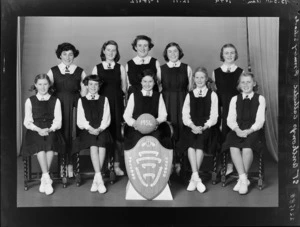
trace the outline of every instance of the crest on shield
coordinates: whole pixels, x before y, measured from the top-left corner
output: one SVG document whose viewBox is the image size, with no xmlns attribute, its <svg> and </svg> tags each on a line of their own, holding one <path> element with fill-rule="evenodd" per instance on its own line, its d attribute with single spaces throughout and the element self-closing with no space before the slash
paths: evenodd
<svg viewBox="0 0 300 227">
<path fill-rule="evenodd" d="M 134 148 L 125 152 L 125 160 L 126 168 L 128 175 L 130 181 L 135 190 L 143 197 L 148 200 L 152 200 L 162 192 L 166 186 L 168 182 L 170 175 L 173 156 L 173 151 L 169 149 L 164 148 L 157 139 L 151 136 L 143 136 L 138 142 Z"/>
</svg>

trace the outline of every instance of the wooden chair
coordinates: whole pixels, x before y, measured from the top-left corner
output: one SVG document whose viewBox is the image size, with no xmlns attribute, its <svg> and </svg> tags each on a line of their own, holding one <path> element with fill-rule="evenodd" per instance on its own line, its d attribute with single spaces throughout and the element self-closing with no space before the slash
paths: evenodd
<svg viewBox="0 0 300 227">
<path fill-rule="evenodd" d="M 249 172 L 248 174 L 248 178 L 250 182 L 257 181 L 257 185 L 260 191 L 261 190 L 263 189 L 264 177 L 264 154 L 268 149 L 266 145 L 265 134 L 265 130 L 263 127 L 260 131 L 260 138 L 261 138 L 258 142 L 259 146 L 259 150 L 253 152 L 255 162 L 255 159 L 258 159 L 258 170 L 254 172 Z M 223 158 L 222 163 L 221 178 L 222 186 L 224 187 L 230 182 L 234 179 L 238 179 L 238 172 L 234 171 L 226 176 L 226 171 L 227 161 L 229 153 L 228 151 L 224 151 L 222 156 Z"/>
<path fill-rule="evenodd" d="M 90 149 L 85 149 L 78 152 L 73 155 L 74 171 L 75 178 L 76 184 L 79 188 L 82 182 L 82 177 L 89 178 L 93 178 L 95 173 L 94 170 L 90 171 L 82 171 L 81 169 L 81 165 L 84 165 L 82 161 L 86 160 L 85 164 L 91 164 L 91 159 L 87 160 L 82 157 L 86 157 L 90 156 Z M 113 152 L 106 152 L 106 155 L 101 172 L 103 178 L 109 178 L 109 180 L 110 184 L 114 184 L 114 183 L 116 179 L 116 175 L 114 171 L 114 165 Z"/>
<path fill-rule="evenodd" d="M 217 126 L 212 126 L 211 129 L 212 130 L 211 135 L 209 139 L 208 144 L 211 144 L 212 146 L 208 148 L 211 151 L 207 153 L 204 153 L 204 158 L 201 166 L 199 172 L 200 177 L 206 178 L 210 178 L 213 185 L 217 184 L 218 180 L 219 171 L 218 170 L 218 164 L 220 148 L 220 144 L 219 140 L 220 138 L 220 134 L 219 130 Z M 185 184 L 188 184 L 192 172 L 188 158 L 188 156 L 187 151 L 185 151 L 182 158 L 181 159 L 182 167 L 181 172 L 180 174 Z M 212 160 L 209 162 L 211 162 L 210 166 L 205 164 L 209 161 L 208 159 Z"/>
<path fill-rule="evenodd" d="M 23 157 L 24 175 L 24 190 L 28 191 L 29 187 L 28 184 L 29 182 L 40 181 L 42 174 L 41 170 L 38 164 L 33 166 L 33 161 L 38 162 L 35 154 L 34 156 L 29 156 Z M 56 170 L 52 165 L 50 169 L 50 175 L 52 180 L 55 181 L 61 181 L 63 185 L 63 189 L 67 187 L 67 183 L 66 170 L 65 159 L 64 155 L 62 155 L 55 153 L 54 159 L 56 158 L 57 160 L 57 165 Z M 53 159 L 53 163 L 56 163 Z M 61 168 L 62 165 L 62 170 Z"/>
</svg>

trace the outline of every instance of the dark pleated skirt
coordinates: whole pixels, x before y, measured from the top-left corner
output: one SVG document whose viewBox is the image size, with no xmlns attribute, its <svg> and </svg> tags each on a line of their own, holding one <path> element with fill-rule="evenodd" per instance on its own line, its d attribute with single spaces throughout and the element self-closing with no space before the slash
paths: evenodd
<svg viewBox="0 0 300 227">
<path fill-rule="evenodd" d="M 60 131 L 50 132 L 48 136 L 41 136 L 35 131 L 30 130 L 26 130 L 26 132 L 24 140 L 21 147 L 21 152 L 23 156 L 30 156 L 37 153 L 41 151 L 53 151 L 59 153 L 65 153 L 65 142 L 63 137 Z"/>
</svg>

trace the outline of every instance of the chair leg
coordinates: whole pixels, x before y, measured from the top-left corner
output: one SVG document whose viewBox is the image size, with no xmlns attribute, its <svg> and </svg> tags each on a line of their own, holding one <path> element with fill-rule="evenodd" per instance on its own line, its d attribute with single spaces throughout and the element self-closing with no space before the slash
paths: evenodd
<svg viewBox="0 0 300 227">
<path fill-rule="evenodd" d="M 23 157 L 24 173 L 24 190 L 27 191 L 28 189 L 28 157 Z"/>
<path fill-rule="evenodd" d="M 212 184 L 214 185 L 216 184 L 217 176 L 217 156 L 215 153 L 213 156 L 213 165 L 212 180 Z"/>
<path fill-rule="evenodd" d="M 264 170 L 263 156 L 262 151 L 259 155 L 259 175 L 258 184 L 259 190 L 262 190 L 263 186 Z"/>
<path fill-rule="evenodd" d="M 114 169 L 114 159 L 112 158 L 113 154 L 113 151 L 112 154 L 108 156 L 109 160 L 107 161 L 110 163 L 109 172 L 109 178 L 110 184 L 114 184 L 114 183 L 116 179 L 116 175 Z"/>
<path fill-rule="evenodd" d="M 66 170 L 65 154 L 63 154 L 60 156 L 59 154 L 58 158 L 59 156 L 59 161 L 61 158 L 61 164 L 63 168 L 62 169 L 62 178 L 63 188 L 66 188 L 67 187 L 67 183 Z M 60 161 L 58 162 L 58 166 L 60 166 Z"/>
<path fill-rule="evenodd" d="M 221 179 L 222 185 L 224 188 L 226 185 L 226 167 L 227 157 L 227 153 L 225 150 L 223 153 L 223 158 L 222 163 L 223 167 L 222 165 L 221 175 Z"/>
<path fill-rule="evenodd" d="M 79 153 L 78 151 L 75 155 L 75 166 L 76 182 L 76 186 L 79 187 L 81 183 L 80 168 L 80 162 Z"/>
</svg>

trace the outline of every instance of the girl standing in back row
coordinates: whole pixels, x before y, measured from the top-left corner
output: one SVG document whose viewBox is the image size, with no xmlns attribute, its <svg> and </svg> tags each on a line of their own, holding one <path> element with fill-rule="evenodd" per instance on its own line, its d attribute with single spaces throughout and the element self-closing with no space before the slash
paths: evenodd
<svg viewBox="0 0 300 227">
<path fill-rule="evenodd" d="M 114 170 L 117 176 L 123 176 L 124 173 L 120 166 L 122 148 L 121 139 L 121 129 L 122 115 L 124 111 L 124 99 L 126 92 L 127 85 L 126 80 L 126 73 L 124 67 L 118 63 L 120 56 L 118 48 L 118 44 L 114 40 L 109 40 L 103 44 L 101 49 L 100 56 L 102 62 L 93 68 L 92 74 L 100 75 L 104 81 L 100 91 L 100 95 L 106 96 L 108 99 L 110 107 L 111 119 L 111 123 L 108 129 L 110 132 L 114 141 L 113 147 L 114 155 Z"/>
</svg>

